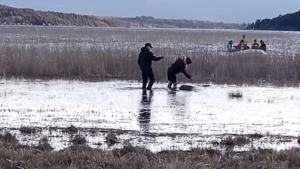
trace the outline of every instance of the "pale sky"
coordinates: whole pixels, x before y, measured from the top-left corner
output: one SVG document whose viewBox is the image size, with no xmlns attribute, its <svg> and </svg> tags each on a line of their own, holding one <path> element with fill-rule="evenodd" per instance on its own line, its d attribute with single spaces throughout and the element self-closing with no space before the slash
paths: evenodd
<svg viewBox="0 0 300 169">
<path fill-rule="evenodd" d="M 23 8 L 31 8 L 37 10 L 62 12 L 84 14 L 90 15 L 105 16 L 130 17 L 143 16 L 152 16 L 156 18 L 173 19 L 184 19 L 201 20 L 217 22 L 236 23 L 250 23 L 254 22 L 258 19 L 272 18 L 289 13 L 294 13 L 300 9 L 300 0 L 0 0 L 0 4 Z"/>
</svg>

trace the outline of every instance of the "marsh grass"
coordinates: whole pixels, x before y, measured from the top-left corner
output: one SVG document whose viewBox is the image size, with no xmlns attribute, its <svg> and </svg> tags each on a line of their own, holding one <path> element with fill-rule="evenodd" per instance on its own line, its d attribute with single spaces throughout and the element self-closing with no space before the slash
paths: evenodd
<svg viewBox="0 0 300 169">
<path fill-rule="evenodd" d="M 54 149 L 48 142 L 48 138 L 45 136 L 41 138 L 37 146 L 34 146 L 34 148 L 35 148 L 42 151 L 52 151 Z"/>
<path fill-rule="evenodd" d="M 214 169 L 231 168 L 268 168 L 272 169 L 277 168 L 300 168 L 300 148 L 294 148 L 287 150 L 276 151 L 271 149 L 264 149 L 260 148 L 247 151 L 237 152 L 230 150 L 221 151 L 216 149 L 208 148 L 196 148 L 188 151 L 172 150 L 167 150 L 156 153 L 153 153 L 145 148 L 139 147 L 127 146 L 120 149 L 114 149 L 110 151 L 106 151 L 89 148 L 90 149 L 80 149 L 68 148 L 58 151 L 42 151 L 35 147 L 26 146 L 22 146 L 18 144 L 16 139 L 4 139 L 13 137 L 11 134 L 7 133 L 0 137 L 0 164 L 1 168 L 13 169 L 14 168 L 56 168 L 60 169 L 67 168 L 112 168 L 129 169 L 152 168 L 156 169 L 163 168 L 179 169 L 186 168 L 210 168 Z M 226 140 L 230 140 L 228 137 Z M 44 142 L 45 140 L 40 141 Z"/>
<path fill-rule="evenodd" d="M 4 76 L 53 77 L 65 78 L 72 77 L 79 78 L 84 77 L 111 78 L 133 80 L 140 80 L 140 71 L 137 63 L 137 58 L 138 52 L 134 50 L 113 49 L 109 48 L 105 50 L 103 49 L 91 48 L 86 51 L 77 47 L 75 51 L 61 50 L 51 50 L 47 48 L 39 49 L 36 46 L 29 49 L 23 48 L 16 48 L 13 50 L 7 47 L 5 53 L 0 59 L 1 64 L 0 75 Z M 279 84 L 297 84 L 299 81 L 300 58 L 287 57 L 283 59 L 266 56 L 246 57 L 248 56 L 210 56 L 204 55 L 200 52 L 196 52 L 192 58 L 194 63 L 189 66 L 187 70 L 192 76 L 195 82 L 208 82 L 212 81 L 215 83 L 244 84 L 242 83 L 258 84 L 260 79 L 268 79 L 270 83 Z M 175 61 L 177 57 L 169 56 L 166 51 L 164 60 L 153 64 L 153 68 L 157 81 L 166 82 L 166 69 Z M 211 73 L 217 75 L 211 79 L 210 77 Z M 186 80 L 180 74 L 179 80 Z"/>
<path fill-rule="evenodd" d="M 192 58 L 193 63 L 188 66 L 187 70 L 192 76 L 195 82 L 213 82 L 219 84 L 261 84 L 261 82 L 278 85 L 283 84 L 293 86 L 299 86 L 300 59 L 296 54 L 298 49 L 296 45 L 300 40 L 297 34 L 293 34 L 266 32 L 245 32 L 202 30 L 195 31 L 191 30 L 177 30 L 155 29 L 151 30 L 143 29 L 122 29 L 60 28 L 10 27 L 10 29 L 2 27 L 0 42 L 0 75 L 4 77 L 10 77 L 14 76 L 23 77 L 75 78 L 82 79 L 94 78 L 99 79 L 111 78 L 115 79 L 136 80 L 141 80 L 140 74 L 140 70 L 137 64 L 137 58 L 141 48 L 147 42 L 151 42 L 154 46 L 153 51 L 156 56 L 165 56 L 164 60 L 153 63 L 153 69 L 157 81 L 162 82 L 167 82 L 166 72 L 167 68 L 179 57 L 184 55 Z M 247 34 L 250 43 L 250 39 L 265 39 L 268 46 L 268 55 L 239 54 L 231 55 L 223 52 L 228 39 L 236 39 L 237 42 L 242 34 Z M 178 76 L 179 81 L 187 81 L 183 75 Z M 214 77 L 210 76 L 214 73 Z"/>
</svg>

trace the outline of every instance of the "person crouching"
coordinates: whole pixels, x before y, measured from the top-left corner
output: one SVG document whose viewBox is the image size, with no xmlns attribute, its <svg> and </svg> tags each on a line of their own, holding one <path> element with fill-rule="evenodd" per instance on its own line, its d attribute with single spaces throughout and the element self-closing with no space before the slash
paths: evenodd
<svg viewBox="0 0 300 169">
<path fill-rule="evenodd" d="M 167 71 L 168 79 L 169 82 L 167 87 L 170 89 L 175 90 L 176 90 L 177 86 L 177 81 L 176 74 L 181 73 L 182 73 L 189 79 L 191 79 L 191 76 L 186 72 L 187 65 L 192 63 L 192 61 L 189 57 L 185 57 L 185 55 L 183 58 L 179 58 L 169 67 Z M 172 87 L 173 84 L 173 89 Z"/>
</svg>

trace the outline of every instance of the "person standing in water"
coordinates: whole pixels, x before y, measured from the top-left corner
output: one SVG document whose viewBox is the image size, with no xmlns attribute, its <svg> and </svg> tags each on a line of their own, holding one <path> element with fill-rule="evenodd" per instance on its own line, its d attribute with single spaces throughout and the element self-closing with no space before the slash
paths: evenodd
<svg viewBox="0 0 300 169">
<path fill-rule="evenodd" d="M 153 47 L 152 46 L 150 43 L 146 43 L 145 45 L 146 46 L 141 48 L 141 51 L 138 58 L 138 64 L 141 70 L 142 74 L 142 78 L 143 82 L 142 89 L 152 90 L 152 87 L 155 81 L 154 72 L 153 74 L 152 65 L 152 61 L 158 61 L 164 58 L 165 57 L 157 57 L 149 50 Z M 147 87 L 146 89 L 146 87 L 148 80 L 149 77 L 150 81 Z"/>
<path fill-rule="evenodd" d="M 176 74 L 181 73 L 182 73 L 189 79 L 191 79 L 191 76 L 186 72 L 187 65 L 192 63 L 192 60 L 188 57 L 183 56 L 183 58 L 179 58 L 169 67 L 167 71 L 168 79 L 169 82 L 167 87 L 170 89 L 175 90 L 176 90 L 177 86 L 177 79 Z M 173 89 L 172 87 L 173 84 Z"/>
</svg>

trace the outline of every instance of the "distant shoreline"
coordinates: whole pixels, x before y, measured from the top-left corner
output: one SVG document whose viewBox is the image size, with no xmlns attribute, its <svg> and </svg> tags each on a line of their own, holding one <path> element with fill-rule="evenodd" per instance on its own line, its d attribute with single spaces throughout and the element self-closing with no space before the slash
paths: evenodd
<svg viewBox="0 0 300 169">
<path fill-rule="evenodd" d="M 130 28 L 134 27 L 153 28 L 180 28 L 203 29 L 239 29 L 241 30 L 246 29 L 246 24 L 215 22 L 197 20 L 175 19 L 162 19 L 144 16 L 139 16 L 131 18 L 125 17 L 93 16 L 95 15 L 84 15 L 72 13 L 67 13 L 48 11 L 43 11 L 35 10 L 27 8 L 16 8 L 4 5 L 0 5 L 0 25 L 28 25 L 53 26 L 51 25 L 60 26 L 80 26 L 103 27 L 121 27 Z"/>
</svg>

